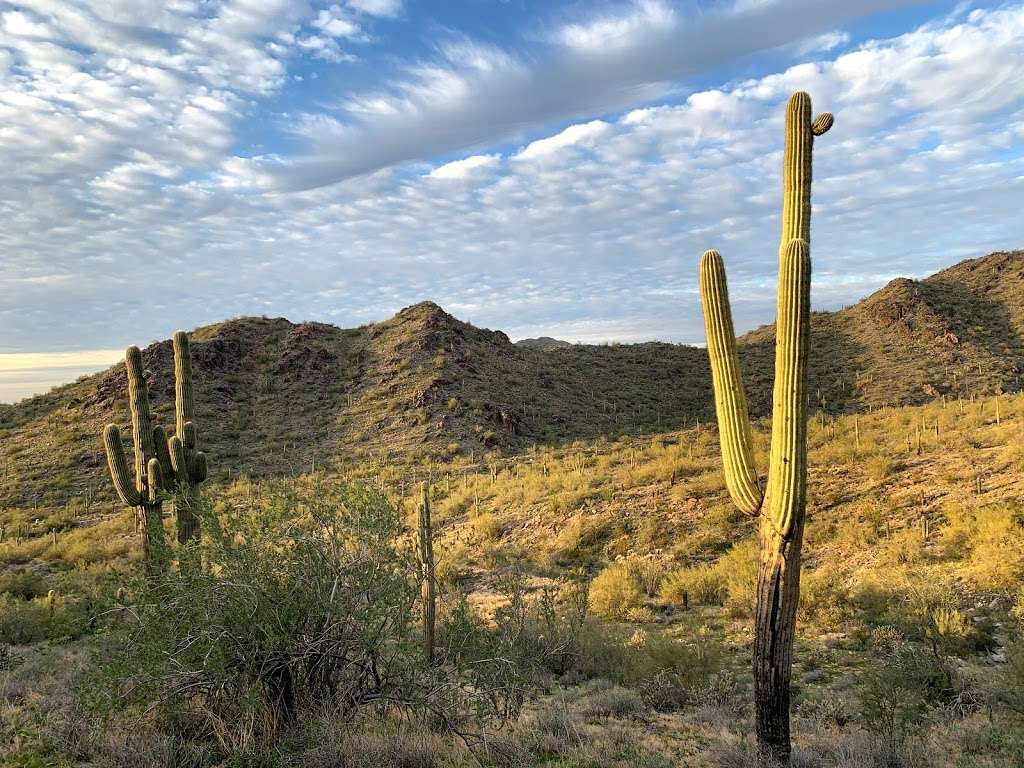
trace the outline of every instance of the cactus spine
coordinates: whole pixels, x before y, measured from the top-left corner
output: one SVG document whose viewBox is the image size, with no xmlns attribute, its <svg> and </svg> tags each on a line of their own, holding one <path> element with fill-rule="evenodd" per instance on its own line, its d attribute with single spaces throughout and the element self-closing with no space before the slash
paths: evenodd
<svg viewBox="0 0 1024 768">
<path fill-rule="evenodd" d="M 156 449 L 157 440 L 163 433 L 161 428 L 153 428 L 148 395 L 148 387 L 142 367 L 141 352 L 137 346 L 129 346 L 125 355 L 134 457 L 134 476 L 129 468 L 119 429 L 115 424 L 109 424 L 104 428 L 103 439 L 112 481 L 117 494 L 125 505 L 140 510 L 143 522 L 142 541 L 145 565 L 148 573 L 153 574 L 163 567 L 165 544 L 161 510 L 162 502 L 160 495 L 163 473 Z"/>
<path fill-rule="evenodd" d="M 772 430 L 767 485 L 762 493 L 753 460 L 751 430 L 739 366 L 723 261 L 716 251 L 705 252 L 700 264 L 700 283 L 726 484 L 737 508 L 759 518 L 760 555 L 753 659 L 757 740 L 765 764 L 788 764 L 790 753 L 789 707 L 792 652 L 799 591 L 800 559 L 806 499 L 807 372 L 810 330 L 810 229 L 813 137 L 824 134 L 833 124 L 832 114 L 824 113 L 812 121 L 810 97 L 800 91 L 791 97 L 787 106 L 783 178 L 783 210 L 780 246 Z"/>
<path fill-rule="evenodd" d="M 419 533 L 418 537 L 424 611 L 424 652 L 427 663 L 432 665 L 434 657 L 436 613 L 436 583 L 433 546 L 433 535 L 428 482 L 422 482 L 422 501 L 419 507 L 419 516 L 418 523 Z"/>
</svg>

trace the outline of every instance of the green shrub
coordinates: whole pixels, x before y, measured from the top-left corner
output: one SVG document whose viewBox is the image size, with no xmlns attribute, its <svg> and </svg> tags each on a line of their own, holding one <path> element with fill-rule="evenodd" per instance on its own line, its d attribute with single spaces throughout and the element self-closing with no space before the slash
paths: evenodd
<svg viewBox="0 0 1024 768">
<path fill-rule="evenodd" d="M 880 738 L 889 756 L 889 765 L 899 765 L 899 755 L 908 737 L 922 728 L 928 711 L 948 700 L 953 692 L 949 684 L 950 672 L 932 654 L 911 644 L 904 644 L 889 653 L 880 654 L 876 662 L 869 666 L 863 676 L 860 691 L 863 725 Z"/>
<path fill-rule="evenodd" d="M 726 584 L 718 565 L 700 565 L 695 567 L 679 569 L 672 572 L 663 579 L 660 589 L 660 597 L 667 602 L 679 605 L 723 605 L 728 595 Z"/>
<path fill-rule="evenodd" d="M 799 609 L 801 621 L 815 620 L 829 628 L 838 628 L 848 616 L 848 608 L 850 595 L 842 574 L 836 568 L 822 567 L 812 571 L 804 571 L 801 576 Z"/>
<path fill-rule="evenodd" d="M 19 569 L 6 572 L 0 575 L 0 593 L 5 593 L 22 600 L 28 600 L 46 595 L 48 589 L 40 575 L 26 569 Z"/>
<path fill-rule="evenodd" d="M 1019 508 L 1001 505 L 976 510 L 970 532 L 968 547 L 970 556 L 964 560 L 963 571 L 968 580 L 981 589 L 1006 595 L 1015 593 L 1024 577 L 1024 529 Z"/>
<path fill-rule="evenodd" d="M 53 628 L 53 620 L 45 599 L 36 598 L 29 600 L 18 599 L 8 594 L 0 594 L 0 643 L 13 644 L 26 644 L 40 641 L 50 636 Z"/>
<path fill-rule="evenodd" d="M 624 619 L 632 609 L 640 605 L 643 595 L 640 584 L 633 570 L 626 563 L 616 562 L 603 569 L 590 584 L 589 599 L 591 610 L 600 617 L 611 619 Z"/>
<path fill-rule="evenodd" d="M 756 592 L 758 577 L 758 542 L 754 539 L 748 539 L 734 545 L 719 561 L 718 565 L 726 586 L 727 595 L 725 606 L 730 614 L 737 617 L 744 617 L 752 615 L 756 599 Z"/>
<path fill-rule="evenodd" d="M 197 732 L 213 734 L 227 754 L 249 753 L 272 742 L 303 713 L 333 711 L 344 717 L 384 703 L 429 713 L 437 707 L 454 707 L 481 717 L 505 717 L 518 711 L 527 684 L 518 664 L 507 663 L 518 636 L 500 621 L 497 630 L 457 609 L 447 621 L 458 623 L 458 632 L 440 626 L 438 636 L 460 640 L 437 649 L 437 666 L 424 665 L 418 617 L 420 612 L 416 559 L 395 511 L 382 496 L 356 486 L 279 484 L 265 489 L 262 506 L 241 505 L 219 520 L 201 507 L 205 535 L 194 560 L 205 568 L 184 567 L 137 584 L 131 593 L 139 596 L 129 613 L 139 618 L 122 657 L 109 663 L 106 673 L 115 679 L 101 705 L 141 704 L 169 716 L 194 722 Z"/>
</svg>

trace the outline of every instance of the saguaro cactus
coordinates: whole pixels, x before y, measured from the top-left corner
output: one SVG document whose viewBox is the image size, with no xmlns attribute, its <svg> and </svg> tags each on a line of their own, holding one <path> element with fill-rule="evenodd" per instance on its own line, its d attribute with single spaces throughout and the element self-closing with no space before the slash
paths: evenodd
<svg viewBox="0 0 1024 768">
<path fill-rule="evenodd" d="M 436 614 L 436 584 L 433 547 L 433 535 L 428 482 L 422 482 L 422 501 L 419 507 L 418 538 L 424 612 L 424 653 L 428 664 L 432 664 L 434 655 Z"/>
<path fill-rule="evenodd" d="M 718 251 L 706 251 L 700 263 L 700 284 L 726 483 L 735 505 L 745 513 L 759 517 L 760 554 L 753 661 L 757 739 L 763 761 L 788 764 L 790 753 L 789 706 L 792 651 L 799 592 L 800 562 L 806 495 L 807 368 L 809 352 L 810 304 L 810 202 L 813 139 L 833 126 L 832 114 L 824 113 L 812 121 L 810 97 L 800 91 L 791 97 L 787 106 L 783 180 L 783 208 L 777 305 L 776 347 L 771 444 L 767 485 L 762 493 L 753 459 L 751 430 L 740 370 L 723 263 Z"/>
<path fill-rule="evenodd" d="M 196 487 L 207 477 L 206 455 L 196 449 L 197 433 L 194 421 L 194 402 L 188 337 L 182 330 L 174 334 L 176 431 L 169 439 L 161 426 L 152 424 L 147 383 L 143 374 L 141 352 L 135 345 L 128 348 L 125 355 L 134 449 L 134 479 L 129 468 L 118 427 L 112 423 L 105 427 L 103 438 L 111 476 L 117 495 L 125 505 L 141 509 L 143 518 L 143 549 L 147 570 L 153 572 L 162 567 L 166 547 L 162 521 L 161 491 L 177 490 L 179 502 L 176 506 L 178 542 L 183 543 L 199 535 L 199 521 L 191 509 Z"/>
<path fill-rule="evenodd" d="M 166 442 L 172 472 L 170 480 L 179 492 L 176 508 L 177 540 L 183 544 L 194 538 L 198 538 L 200 531 L 199 520 L 191 509 L 196 487 L 205 480 L 207 473 L 206 454 L 197 450 L 197 430 L 195 422 L 190 349 L 187 333 L 179 330 L 174 334 L 173 343 L 175 374 L 175 404 L 176 426 L 175 434 Z"/>
<path fill-rule="evenodd" d="M 109 468 L 115 491 L 124 504 L 141 511 L 143 521 L 142 538 L 144 558 L 147 572 L 154 573 L 162 568 L 165 547 L 160 494 L 164 472 L 157 451 L 158 444 L 167 447 L 163 429 L 152 425 L 147 383 L 143 372 L 141 353 L 137 346 L 129 346 L 125 353 L 134 455 L 134 478 L 129 467 L 118 426 L 109 423 L 104 429 L 103 438 Z"/>
</svg>

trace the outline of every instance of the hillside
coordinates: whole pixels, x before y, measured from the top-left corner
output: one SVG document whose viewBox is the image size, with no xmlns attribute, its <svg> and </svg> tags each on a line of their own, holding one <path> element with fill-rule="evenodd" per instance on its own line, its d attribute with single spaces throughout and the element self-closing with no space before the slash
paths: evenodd
<svg viewBox="0 0 1024 768">
<path fill-rule="evenodd" d="M 286 474 L 369 459 L 382 463 L 473 462 L 489 452 L 517 453 L 535 444 L 560 445 L 574 440 L 667 431 L 710 420 L 713 413 L 706 356 L 701 348 L 660 343 L 609 346 L 512 344 L 504 333 L 471 327 L 426 301 L 403 310 L 389 320 L 354 329 L 265 318 L 239 318 L 192 332 L 201 440 L 211 455 L 215 479 Z M 1015 251 L 963 262 L 922 281 L 896 280 L 851 308 L 814 316 L 811 380 L 819 405 L 832 412 L 1017 390 L 1024 356 L 1024 252 Z M 110 499 L 99 435 L 106 421 L 127 422 L 124 366 L 119 366 L 0 410 L 0 507 L 51 508 L 65 505 L 70 495 L 101 502 Z M 739 340 L 752 408 L 759 416 L 769 413 L 774 327 L 765 325 Z M 170 341 L 164 340 L 144 349 L 155 410 L 164 423 L 170 422 L 173 392 Z"/>
<path fill-rule="evenodd" d="M 359 525 L 371 525 L 355 559 L 373 590 L 342 611 L 346 635 L 364 613 L 378 634 L 382 574 L 415 573 L 406 558 L 378 568 L 370 540 L 408 558 L 420 479 L 430 477 L 442 637 L 485 638 L 480 664 L 497 659 L 519 701 L 511 724 L 491 725 L 483 753 L 445 732 L 394 730 L 382 711 L 290 733 L 283 749 L 301 753 L 270 766 L 378 765 L 511 766 L 752 768 L 750 651 L 757 566 L 755 523 L 735 509 L 725 490 L 702 349 L 661 344 L 533 349 L 460 322 L 432 304 L 418 304 L 381 323 L 353 330 L 251 317 L 195 330 L 193 349 L 200 419 L 216 473 L 204 493 L 229 537 L 203 536 L 205 559 L 266 574 L 267 584 L 253 591 L 249 578 L 191 579 L 154 600 L 130 574 L 142 554 L 131 511 L 111 502 L 97 435 L 104 420 L 126 421 L 123 365 L 4 411 L 0 563 L 0 763 L 16 765 L 181 765 L 209 736 L 155 710 L 84 709 L 82 696 L 99 670 L 119 681 L 151 676 L 147 664 L 210 641 L 221 649 L 223 636 L 266 642 L 254 609 L 282 618 L 339 588 L 329 549 Z M 820 415 L 808 427 L 809 488 L 793 678 L 794 765 L 934 768 L 1005 768 L 1024 764 L 1024 624 L 1023 393 L 981 397 L 986 390 L 1015 387 L 1021 254 L 1004 254 L 958 265 L 921 282 L 896 281 L 853 308 L 816 317 L 817 375 L 828 407 L 856 412 Z M 170 348 L 164 341 L 144 351 L 158 413 L 170 422 Z M 756 407 L 767 402 L 760 368 L 772 331 L 763 327 L 742 339 Z M 134 641 L 142 609 L 168 616 L 148 645 Z M 754 451 L 763 473 L 770 436 L 764 418 L 753 425 Z M 315 536 L 302 536 L 311 509 L 332 515 Z M 245 631 L 223 635 L 220 616 L 239 616 Z M 341 497 L 373 515 L 330 512 Z M 875 367 L 860 369 L 864 350 L 887 351 Z M 414 670 L 430 675 L 415 636 Z M 291 582 L 279 576 L 302 562 L 309 568 Z M 169 622 L 189 640 L 167 642 Z M 901 706 L 902 726 L 880 716 Z M 251 717 L 233 732 L 248 740 Z M 437 673 L 450 685 L 451 666 L 437 666 Z"/>
</svg>

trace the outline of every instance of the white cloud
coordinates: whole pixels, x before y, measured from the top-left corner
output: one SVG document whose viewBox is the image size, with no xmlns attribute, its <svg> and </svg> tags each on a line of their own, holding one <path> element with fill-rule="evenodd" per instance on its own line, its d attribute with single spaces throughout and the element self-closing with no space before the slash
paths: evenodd
<svg viewBox="0 0 1024 768">
<path fill-rule="evenodd" d="M 349 0 L 349 5 L 353 8 L 359 11 L 370 15 L 386 17 L 393 17 L 398 15 L 402 9 L 402 0 Z"/>
<path fill-rule="evenodd" d="M 489 155 L 478 155 L 454 161 L 433 169 L 428 175 L 433 178 L 442 179 L 452 179 L 463 180 L 477 175 L 480 170 L 492 169 L 500 163 L 501 154 L 491 154 Z"/>
<path fill-rule="evenodd" d="M 718 7 L 698 15 L 684 15 L 655 0 L 640 0 L 620 15 L 569 24 L 550 36 L 561 43 L 541 54 L 522 59 L 492 46 L 466 45 L 442 47 L 440 59 L 410 66 L 405 77 L 376 92 L 348 97 L 337 117 L 352 129 L 343 136 L 312 143 L 306 156 L 278 169 L 280 190 L 312 189 L 400 163 L 520 137 L 531 126 L 618 110 L 665 95 L 672 83 L 754 52 L 774 48 L 827 32 L 849 18 L 915 3 L 911 0 L 778 0 L 737 7 Z M 359 108 L 368 102 L 379 106 L 373 113 Z"/>
<path fill-rule="evenodd" d="M 554 136 L 532 142 L 516 155 L 515 159 L 528 160 L 550 155 L 568 147 L 581 146 L 593 146 L 594 142 L 610 132 L 611 126 L 602 120 L 595 120 L 584 124 L 579 124 L 570 126 Z"/>
<path fill-rule="evenodd" d="M 613 48 L 633 48 L 637 42 L 654 32 L 666 32 L 671 30 L 678 21 L 676 12 L 668 5 L 660 0 L 637 0 L 627 13 L 591 20 L 585 23 L 571 23 L 562 27 L 558 34 L 558 40 L 568 47 L 590 53 L 603 53 Z"/>
<path fill-rule="evenodd" d="M 480 101 L 483 84 L 519 82 L 525 90 L 524 123 L 544 113 L 530 90 L 543 80 L 535 64 L 466 40 L 444 51 L 438 73 L 422 68 L 402 94 L 348 101 L 365 122 L 349 119 L 352 113 L 308 116 L 293 125 L 296 135 L 325 146 L 363 151 L 349 178 L 328 186 L 286 194 L 274 185 L 293 168 L 287 155 L 236 156 L 237 127 L 267 78 L 227 78 L 229 63 L 208 79 L 183 73 L 204 37 L 160 2 L 149 9 L 166 38 L 130 44 L 123 37 L 131 4 L 126 2 L 114 29 L 82 31 L 108 54 L 69 49 L 65 58 L 39 48 L 39 39 L 11 38 L 16 74 L 0 81 L 0 254 L 0 325 L 6 350 L 52 348 L 56 340 L 99 348 L 165 337 L 176 328 L 251 313 L 322 319 L 348 325 L 379 319 L 407 304 L 430 297 L 475 322 L 526 337 L 554 331 L 573 339 L 702 338 L 694 265 L 705 247 L 719 247 L 728 261 L 738 323 L 746 328 L 772 317 L 784 100 L 793 89 L 808 88 L 818 108 L 836 112 L 836 125 L 817 147 L 815 173 L 815 306 L 845 304 L 890 275 L 927 273 L 960 257 L 1024 243 L 1019 211 L 1024 192 L 1024 5 L 936 22 L 896 39 L 871 42 L 844 54 L 815 54 L 816 61 L 650 106 L 592 113 L 569 128 L 527 144 L 516 163 L 492 136 L 508 90 Z M 311 26 L 312 10 L 289 41 L 252 14 L 232 24 L 246 33 L 236 45 L 281 63 Z M 462 157 L 440 166 L 422 158 L 450 157 L 452 130 L 473 141 Z M 31 22 L 65 30 L 78 23 L 74 14 L 34 16 Z M 395 167 L 393 159 L 407 151 L 417 162 Z M 369 141 L 366 124 L 381 128 Z"/>
</svg>

